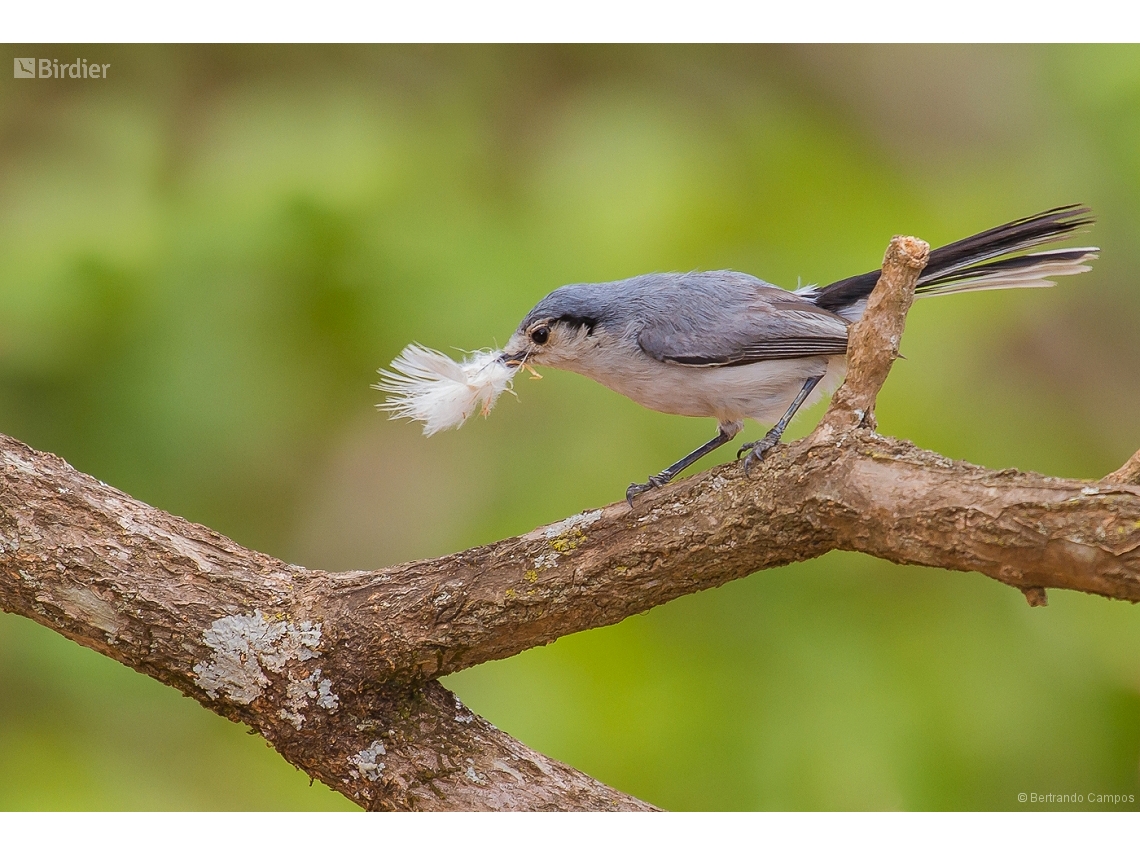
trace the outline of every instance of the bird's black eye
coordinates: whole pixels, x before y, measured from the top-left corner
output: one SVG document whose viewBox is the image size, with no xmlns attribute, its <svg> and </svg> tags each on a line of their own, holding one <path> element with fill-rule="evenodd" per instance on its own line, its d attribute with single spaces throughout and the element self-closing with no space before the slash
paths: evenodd
<svg viewBox="0 0 1140 855">
<path fill-rule="evenodd" d="M 534 343 L 539 345 L 543 345 L 548 341 L 549 335 L 549 327 L 542 326 L 533 330 L 530 335 L 531 338 Z"/>
</svg>

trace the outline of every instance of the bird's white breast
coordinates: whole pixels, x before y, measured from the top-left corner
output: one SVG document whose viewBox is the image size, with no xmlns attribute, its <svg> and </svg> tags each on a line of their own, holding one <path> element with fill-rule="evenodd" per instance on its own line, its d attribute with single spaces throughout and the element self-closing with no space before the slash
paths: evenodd
<svg viewBox="0 0 1140 855">
<path fill-rule="evenodd" d="M 660 362 L 639 352 L 633 359 L 628 351 L 622 355 L 608 348 L 596 348 L 572 362 L 560 366 L 584 375 L 648 408 L 666 413 L 696 417 L 714 417 L 724 424 L 750 418 L 766 424 L 774 423 L 783 415 L 809 378 L 824 375 L 824 380 L 805 404 L 810 404 L 837 386 L 846 366 L 846 357 L 842 355 L 763 361 L 747 365 L 724 367 L 687 366 Z M 611 354 L 620 360 L 620 365 L 609 365 Z"/>
</svg>

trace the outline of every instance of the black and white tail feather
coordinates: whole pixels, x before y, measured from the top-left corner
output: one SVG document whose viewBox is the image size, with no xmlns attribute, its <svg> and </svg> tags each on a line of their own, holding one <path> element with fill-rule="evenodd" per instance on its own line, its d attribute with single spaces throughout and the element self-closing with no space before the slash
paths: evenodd
<svg viewBox="0 0 1140 855">
<path fill-rule="evenodd" d="M 916 287 L 916 298 L 954 293 L 1004 289 L 1051 287 L 1055 277 L 1079 274 L 1090 270 L 1089 262 L 1098 257 L 1099 247 L 1084 247 L 1025 253 L 1035 247 L 1064 240 L 1095 223 L 1089 208 L 1081 205 L 1069 205 L 1056 208 L 997 227 L 933 250 Z M 817 306 L 854 321 L 862 315 L 866 302 L 880 275 L 877 270 L 838 281 L 824 287 L 810 286 L 798 289 L 795 293 L 813 300 Z"/>
</svg>

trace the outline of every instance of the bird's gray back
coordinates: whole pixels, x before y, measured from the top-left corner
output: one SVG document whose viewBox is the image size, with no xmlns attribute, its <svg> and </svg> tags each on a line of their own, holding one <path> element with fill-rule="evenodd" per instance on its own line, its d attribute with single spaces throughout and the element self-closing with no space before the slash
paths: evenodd
<svg viewBox="0 0 1140 855">
<path fill-rule="evenodd" d="M 816 307 L 812 301 L 746 274 L 733 271 L 649 274 L 615 282 L 564 286 L 549 294 L 523 319 L 522 328 L 541 318 L 559 319 L 611 332 L 657 361 L 699 366 L 746 364 L 767 359 L 784 359 L 841 353 L 846 349 L 847 321 L 831 312 Z"/>
<path fill-rule="evenodd" d="M 632 321 L 653 320 L 667 316 L 686 326 L 694 328 L 707 327 L 727 312 L 740 311 L 762 290 L 792 296 L 786 291 L 750 275 L 732 271 L 654 273 L 610 282 L 566 285 L 550 293 L 537 304 L 520 324 L 523 329 L 538 319 L 588 320 L 592 326 L 623 326 Z"/>
</svg>

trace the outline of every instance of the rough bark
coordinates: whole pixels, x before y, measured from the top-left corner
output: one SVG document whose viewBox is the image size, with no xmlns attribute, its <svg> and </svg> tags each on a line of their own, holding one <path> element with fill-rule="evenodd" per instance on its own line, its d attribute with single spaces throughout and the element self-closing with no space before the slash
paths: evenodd
<svg viewBox="0 0 1140 855">
<path fill-rule="evenodd" d="M 1102 479 L 1107 483 L 1118 484 L 1123 484 L 1140 485 L 1140 449 L 1122 466 Z"/>
<path fill-rule="evenodd" d="M 979 572 L 1024 591 L 1030 604 L 1044 604 L 1045 588 L 1065 588 L 1140 602 L 1140 455 L 1100 482 L 1059 479 L 1012 470 L 994 471 L 945 458 L 872 432 L 874 400 L 894 357 L 927 245 L 912 238 L 895 238 L 865 318 L 851 330 L 849 377 L 813 436 L 777 450 L 748 477 L 733 463 L 640 497 L 632 509 L 624 502 L 584 513 L 527 534 L 445 557 L 377 570 L 332 574 L 291 565 L 245 548 L 203 527 L 159 511 L 14 440 L 0 436 L 0 608 L 28 617 L 178 689 L 210 709 L 256 728 L 286 759 L 365 807 L 376 809 L 652 809 L 648 805 L 534 752 L 469 711 L 435 678 L 588 628 L 611 624 L 671 599 L 764 569 L 845 548 L 902 563 Z"/>
<path fill-rule="evenodd" d="M 832 403 L 814 434 L 815 443 L 828 443 L 833 435 L 862 426 L 874 430 L 877 426 L 873 411 L 876 398 L 898 354 L 907 314 L 913 302 L 918 278 L 928 262 L 929 244 L 914 237 L 896 236 L 889 245 L 885 254 L 880 279 L 870 296 L 862 318 L 849 331 L 847 381 L 835 392 Z"/>
</svg>

